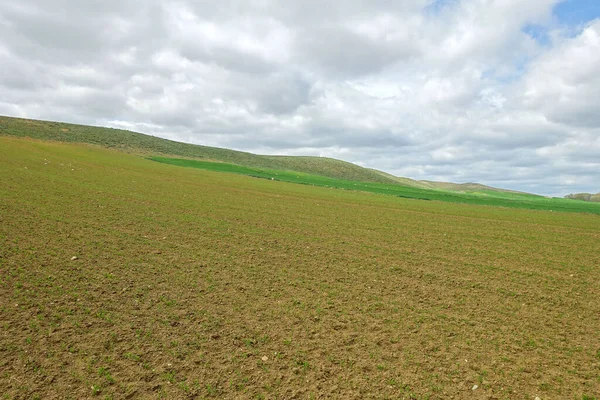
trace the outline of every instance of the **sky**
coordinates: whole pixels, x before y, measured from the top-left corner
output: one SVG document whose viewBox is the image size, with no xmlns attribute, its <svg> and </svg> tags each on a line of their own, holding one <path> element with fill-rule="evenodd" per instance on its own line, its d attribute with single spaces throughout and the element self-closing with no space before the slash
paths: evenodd
<svg viewBox="0 0 600 400">
<path fill-rule="evenodd" d="M 123 128 L 179 141 L 266 154 L 311 155 L 337 158 L 409 178 L 454 182 L 473 182 L 553 196 L 600 191 L 600 1 L 596 0 L 274 0 L 234 0 L 217 2 L 209 0 L 3 0 L 0 4 L 0 115 L 4 115 Z"/>
</svg>

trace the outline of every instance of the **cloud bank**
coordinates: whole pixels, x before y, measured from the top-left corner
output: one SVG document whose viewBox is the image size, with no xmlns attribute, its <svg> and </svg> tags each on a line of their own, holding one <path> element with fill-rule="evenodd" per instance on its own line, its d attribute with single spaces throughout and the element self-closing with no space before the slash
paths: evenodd
<svg viewBox="0 0 600 400">
<path fill-rule="evenodd" d="M 182 141 L 269 154 L 314 155 L 334 157 L 416 179 L 474 182 L 550 195 L 600 191 L 600 7 L 587 6 L 585 17 L 574 21 L 574 9 L 557 0 L 421 0 L 394 2 L 379 0 L 286 1 L 256 0 L 217 2 L 204 0 L 142 1 L 8 0 L 0 3 L 0 114 L 124 128 Z"/>
</svg>

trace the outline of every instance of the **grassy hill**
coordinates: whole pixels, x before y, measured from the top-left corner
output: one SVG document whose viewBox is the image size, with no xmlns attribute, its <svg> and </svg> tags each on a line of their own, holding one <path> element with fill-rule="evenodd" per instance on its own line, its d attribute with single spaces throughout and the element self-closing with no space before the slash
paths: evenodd
<svg viewBox="0 0 600 400">
<path fill-rule="evenodd" d="M 183 143 L 125 130 L 71 124 L 65 123 L 23 119 L 0 116 L 0 135 L 7 135 L 47 140 L 93 144 L 133 152 L 170 155 L 219 161 L 250 167 L 297 171 L 334 178 L 366 182 L 394 183 L 394 180 L 381 174 L 345 161 L 321 157 L 266 156 L 233 150 Z"/>
<path fill-rule="evenodd" d="M 362 167 L 346 162 L 329 158 L 288 156 L 266 156 L 219 148 L 182 143 L 124 130 L 0 116 L 0 135 L 64 142 L 91 144 L 145 156 L 163 163 L 226 172 L 231 172 L 252 176 L 325 187 L 392 195 L 397 197 L 450 202 L 542 210 L 581 212 L 600 214 L 600 205 L 567 199 L 552 199 L 520 192 L 498 189 L 475 183 L 458 184 L 442 182 L 420 181 L 394 176 L 381 171 Z"/>
<path fill-rule="evenodd" d="M 418 181 L 418 182 L 428 188 L 444 190 L 448 191 L 467 192 L 485 193 L 494 192 L 498 194 L 502 193 L 509 194 L 519 194 L 523 195 L 543 197 L 541 196 L 535 195 L 528 193 L 505 189 L 496 188 L 481 184 L 472 182 L 459 184 L 455 183 L 447 182 L 439 182 L 424 180 Z"/>
<path fill-rule="evenodd" d="M 388 173 L 374 169 L 369 169 L 372 171 L 393 181 L 398 184 L 405 186 L 413 187 L 418 188 L 428 188 L 428 186 L 421 181 L 416 180 L 404 177 L 398 177 Z"/>
<path fill-rule="evenodd" d="M 125 151 L 161 155 L 168 155 L 217 161 L 249 167 L 302 172 L 337 179 L 361 182 L 396 184 L 417 188 L 462 192 L 476 192 L 489 191 L 512 193 L 516 192 L 471 183 L 465 184 L 413 180 L 409 178 L 399 177 L 377 170 L 363 167 L 347 162 L 331 158 L 303 156 L 267 156 L 226 149 L 183 143 L 125 130 L 55 122 L 23 119 L 0 116 L 0 135 L 8 135 L 46 140 L 85 143 L 120 149 Z"/>
<path fill-rule="evenodd" d="M 440 182 L 425 180 L 418 180 L 402 177 L 398 177 L 378 170 L 372 169 L 370 170 L 385 177 L 401 185 L 418 188 L 467 193 L 485 193 L 494 192 L 498 194 L 502 193 L 511 194 L 518 194 L 542 197 L 537 195 L 506 189 L 497 188 L 477 183 L 462 183 Z"/>
</svg>

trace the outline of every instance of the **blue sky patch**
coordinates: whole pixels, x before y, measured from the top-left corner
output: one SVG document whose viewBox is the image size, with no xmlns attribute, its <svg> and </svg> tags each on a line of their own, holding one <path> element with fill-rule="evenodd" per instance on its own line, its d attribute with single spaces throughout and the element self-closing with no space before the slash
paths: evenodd
<svg viewBox="0 0 600 400">
<path fill-rule="evenodd" d="M 572 26 L 579 26 L 587 23 L 600 17 L 600 0 L 566 0 L 556 5 L 553 10 L 553 13 L 560 24 Z"/>
<path fill-rule="evenodd" d="M 431 0 L 425 8 L 425 13 L 429 15 L 437 15 L 441 14 L 444 10 L 448 9 L 455 5 L 460 1 L 456 0 Z"/>
<path fill-rule="evenodd" d="M 540 25 L 534 24 L 529 24 L 523 28 L 523 32 L 525 33 L 535 40 L 539 44 L 543 46 L 547 46 L 551 44 L 550 40 L 548 27 Z"/>
<path fill-rule="evenodd" d="M 600 18 L 600 0 L 565 0 L 554 6 L 553 13 L 555 20 L 555 24 L 568 28 L 565 33 L 571 31 L 573 35 L 579 34 L 581 28 L 593 20 Z M 550 30 L 557 27 L 553 26 L 534 24 L 528 24 L 521 30 L 535 40 L 540 46 L 551 46 L 551 39 L 549 35 Z"/>
</svg>

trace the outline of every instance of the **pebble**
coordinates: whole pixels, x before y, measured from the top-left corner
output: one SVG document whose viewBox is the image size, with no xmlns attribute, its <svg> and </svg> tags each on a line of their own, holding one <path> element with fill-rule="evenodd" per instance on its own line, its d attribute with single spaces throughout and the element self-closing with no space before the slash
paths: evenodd
<svg viewBox="0 0 600 400">
<path fill-rule="evenodd" d="M 474 385 L 472 388 L 473 391 L 477 389 L 478 389 L 478 385 Z"/>
<path fill-rule="evenodd" d="M 72 258 L 71 256 L 71 261 L 79 260 L 78 259 L 78 257 L 77 256 L 73 256 Z"/>
<path fill-rule="evenodd" d="M 268 357 L 266 356 L 264 356 L 260 359 L 264 362 L 268 361 Z"/>
</svg>

